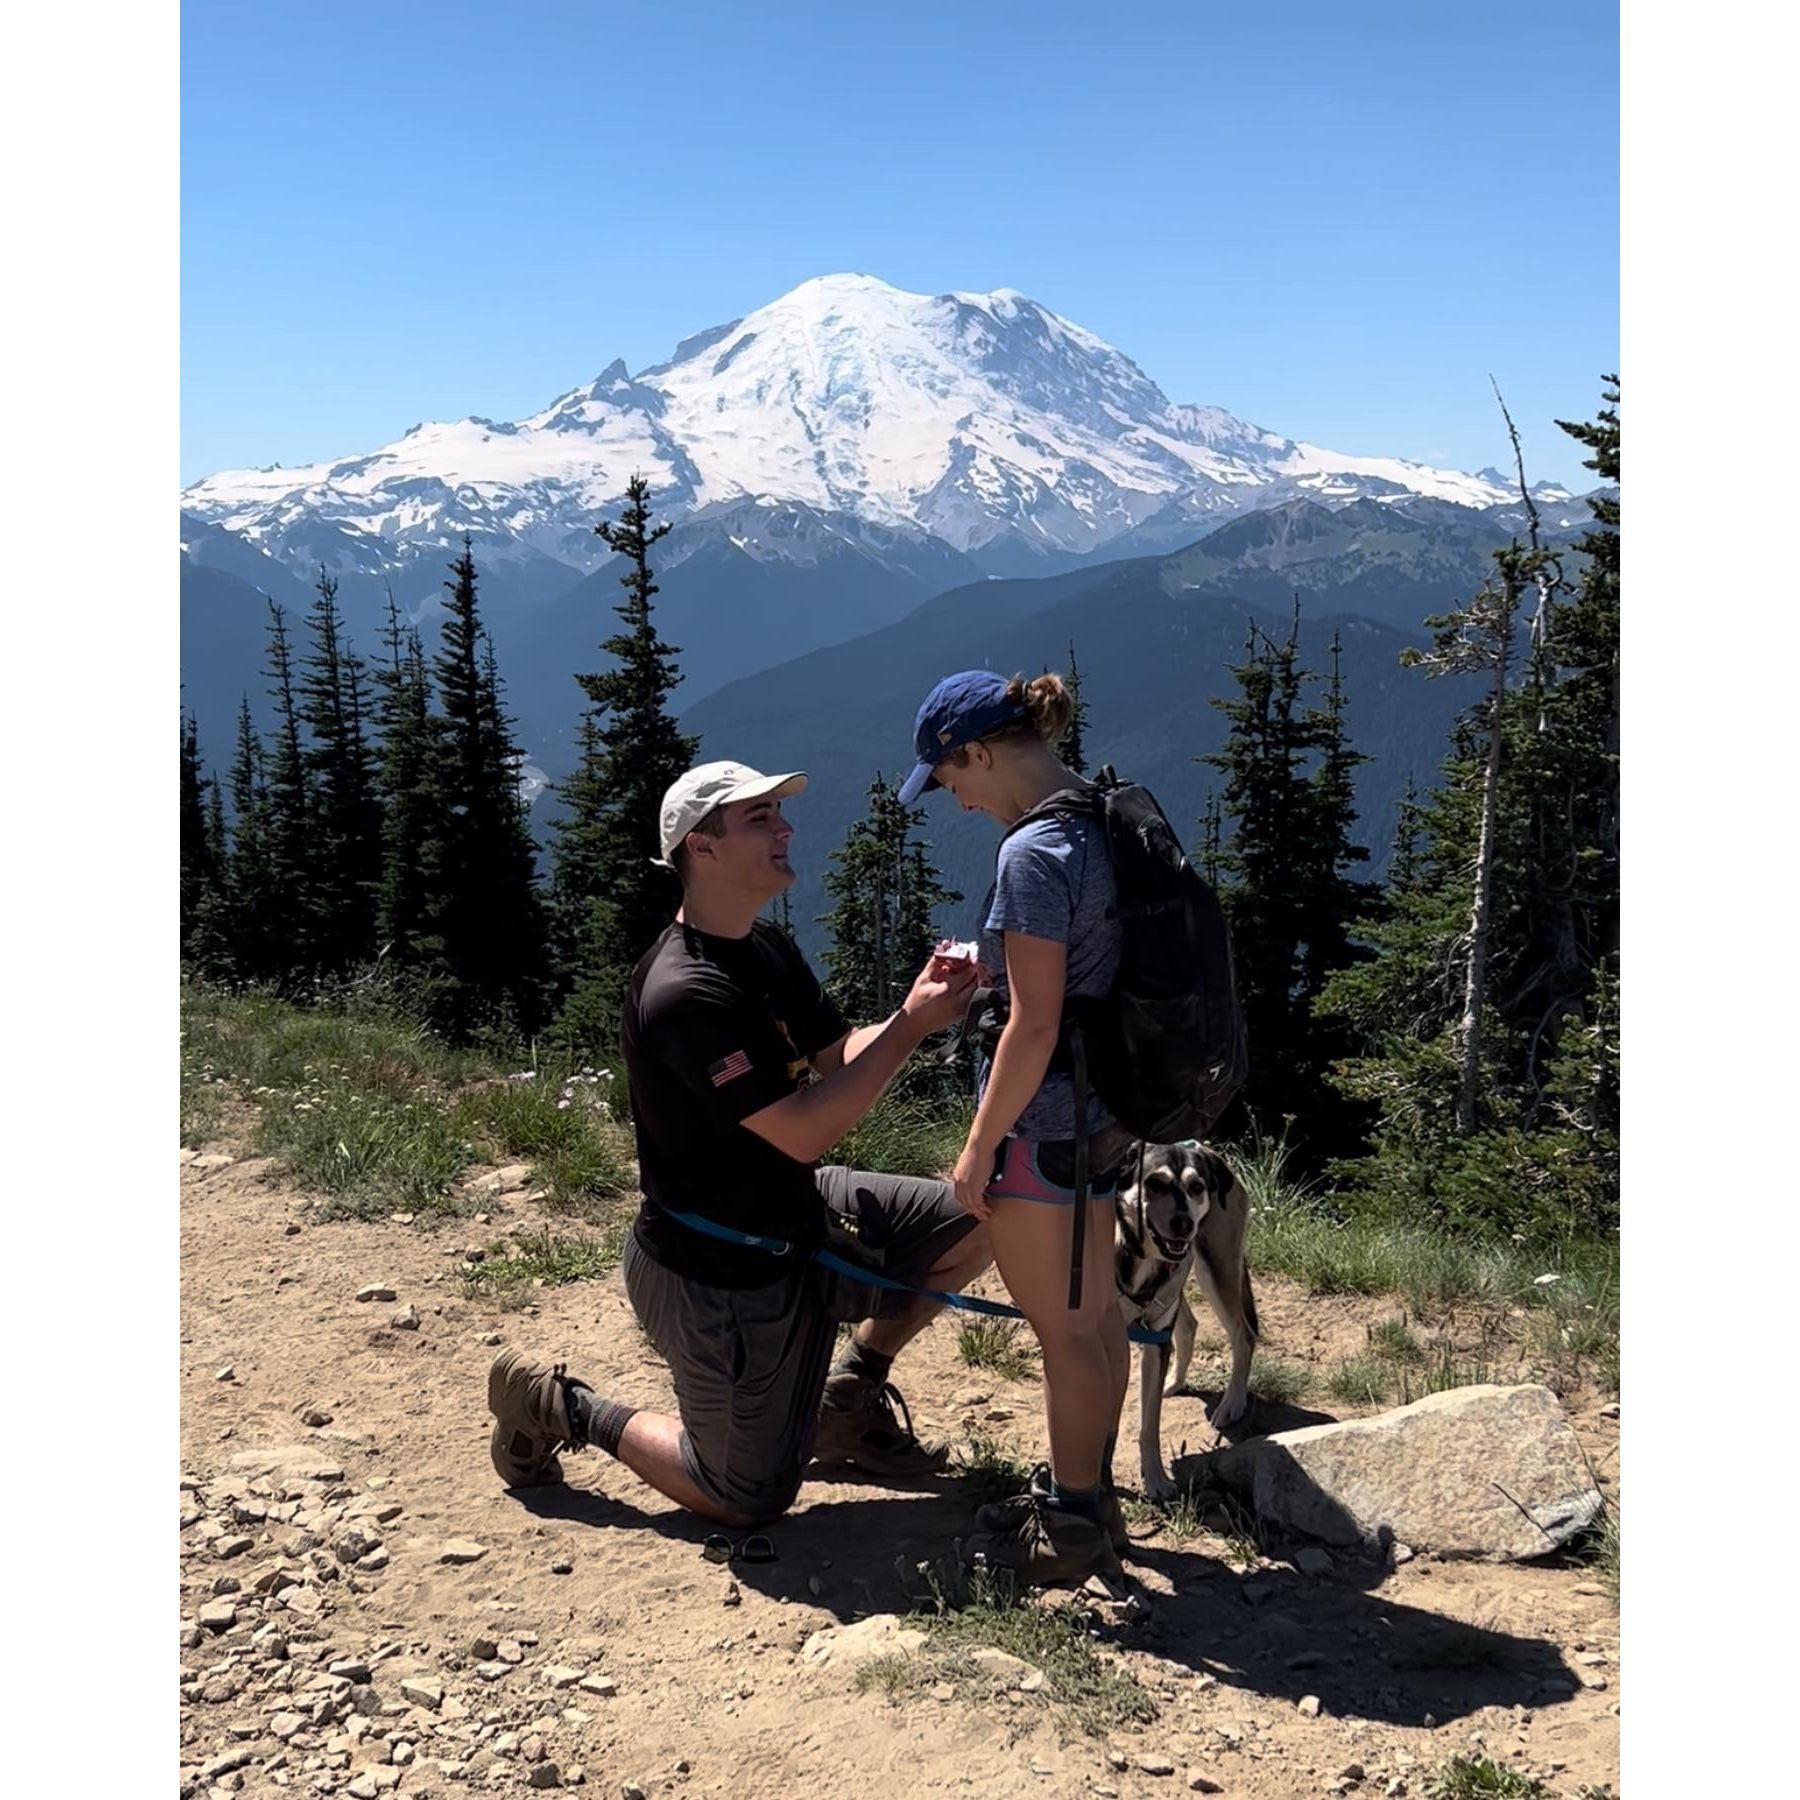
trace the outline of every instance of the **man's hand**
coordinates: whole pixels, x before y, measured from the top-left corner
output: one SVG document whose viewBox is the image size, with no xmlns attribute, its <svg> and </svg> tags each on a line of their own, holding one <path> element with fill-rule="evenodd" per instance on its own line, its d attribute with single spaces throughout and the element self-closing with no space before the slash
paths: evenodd
<svg viewBox="0 0 1800 1800">
<path fill-rule="evenodd" d="M 972 961 L 948 959 L 934 955 L 915 980 L 900 1010 L 924 1036 L 949 1027 L 961 1019 L 977 986 L 980 970 Z"/>
</svg>

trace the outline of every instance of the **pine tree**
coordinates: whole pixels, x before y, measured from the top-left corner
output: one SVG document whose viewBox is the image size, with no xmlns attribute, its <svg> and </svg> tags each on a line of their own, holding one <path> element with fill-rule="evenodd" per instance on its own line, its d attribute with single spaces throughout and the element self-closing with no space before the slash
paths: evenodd
<svg viewBox="0 0 1800 1800">
<path fill-rule="evenodd" d="M 182 719 L 181 756 L 179 889 L 181 950 L 184 961 L 202 975 L 224 974 L 228 959 L 224 897 L 224 829 L 217 782 L 206 777 L 200 753 L 196 720 L 184 712 Z"/>
<path fill-rule="evenodd" d="M 797 942 L 797 935 L 794 926 L 790 894 L 785 891 L 776 898 L 770 909 L 771 921 L 792 941 Z"/>
<path fill-rule="evenodd" d="M 1230 925 L 1250 1058 L 1243 1104 L 1265 1130 L 1292 1130 L 1298 1161 L 1310 1169 L 1357 1146 L 1364 1108 L 1347 1102 L 1327 1081 L 1331 1063 L 1352 1046 L 1340 1022 L 1317 1017 L 1318 997 L 1334 973 L 1363 955 L 1356 922 L 1373 904 L 1375 889 L 1352 873 L 1369 855 L 1355 838 L 1354 770 L 1367 759 L 1349 746 L 1339 643 L 1334 639 L 1332 670 L 1322 704 L 1306 704 L 1305 687 L 1318 679 L 1300 665 L 1300 617 L 1297 603 L 1293 623 L 1283 641 L 1252 628 L 1244 662 L 1233 669 L 1240 696 L 1215 702 L 1232 722 L 1224 749 L 1204 759 L 1227 775 L 1222 794 L 1209 799 L 1201 849 L 1202 872 L 1218 889 Z"/>
<path fill-rule="evenodd" d="M 535 849 L 525 825 L 519 794 L 520 756 L 513 741 L 479 618 L 472 541 L 465 535 L 463 555 L 453 564 L 445 604 L 448 615 L 434 667 L 441 715 L 439 782 L 444 811 L 441 910 L 443 977 L 437 1002 L 444 1025 L 453 1037 L 464 1038 L 481 1029 L 529 1033 L 538 1024 L 545 984 L 545 923 L 533 876 Z"/>
<path fill-rule="evenodd" d="M 1082 695 L 1082 679 L 1077 661 L 1074 640 L 1069 643 L 1069 662 L 1065 680 L 1072 702 L 1072 709 L 1069 723 L 1055 747 L 1055 754 L 1074 774 L 1083 775 L 1087 774 L 1085 744 L 1085 734 L 1088 716 L 1088 706 Z"/>
<path fill-rule="evenodd" d="M 942 885 L 922 837 L 923 811 L 902 806 L 895 791 L 878 772 L 868 792 L 868 810 L 850 826 L 843 844 L 831 853 L 823 885 L 835 904 L 819 921 L 827 927 L 829 943 L 824 953 L 829 989 L 846 1016 L 858 1022 L 884 1018 L 900 1004 L 938 939 L 935 920 L 938 909 L 962 898 Z"/>
<path fill-rule="evenodd" d="M 1300 1007 L 1303 907 L 1290 875 L 1290 857 L 1306 826 L 1311 804 L 1306 764 L 1307 734 L 1299 703 L 1304 678 L 1298 663 L 1298 620 L 1283 642 L 1251 625 L 1243 661 L 1231 669 L 1239 690 L 1236 698 L 1212 700 L 1231 722 L 1223 748 L 1200 759 L 1223 772 L 1225 779 L 1217 801 L 1230 830 L 1216 856 L 1220 897 L 1230 929 L 1249 1054 L 1243 1104 L 1268 1125 L 1300 1116 L 1307 1094 L 1293 1078 L 1303 1025 Z"/>
<path fill-rule="evenodd" d="M 362 688 L 363 666 L 343 637 L 334 581 L 322 568 L 308 625 L 313 639 L 312 653 L 301 660 L 300 715 L 308 734 L 307 767 L 317 807 L 315 859 L 320 963 L 336 972 L 369 961 L 375 954 L 376 921 L 382 870 L 382 821 L 373 754 L 364 729 Z"/>
<path fill-rule="evenodd" d="M 1618 503 L 1608 494 L 1595 503 L 1596 529 L 1580 547 L 1588 562 L 1571 602 L 1555 560 L 1532 535 L 1498 552 L 1496 578 L 1476 604 L 1438 622 L 1438 656 L 1414 656 L 1431 667 L 1470 661 L 1488 676 L 1487 693 L 1457 721 L 1440 788 L 1404 811 L 1386 917 L 1369 930 L 1375 959 L 1338 977 L 1325 999 L 1352 1024 L 1366 1050 L 1343 1067 L 1343 1087 L 1380 1107 L 1371 1155 L 1338 1171 L 1348 1185 L 1414 1216 L 1539 1235 L 1610 1229 L 1617 1222 L 1617 885 Z M 1595 448 L 1594 467 L 1609 481 L 1618 476 L 1617 414 L 1607 407 L 1594 427 L 1563 427 Z M 1504 611 L 1536 598 L 1527 631 L 1501 630 Z"/>
<path fill-rule="evenodd" d="M 271 599 L 268 673 L 277 714 L 273 744 L 266 758 L 262 826 L 267 869 L 267 914 L 258 933 L 270 958 L 269 976 L 291 992 L 307 991 L 319 971 L 319 870 L 316 829 L 317 811 L 309 767 L 302 740 L 285 612 Z"/>
<path fill-rule="evenodd" d="M 1219 799 L 1216 794 L 1209 792 L 1201 820 L 1201 837 L 1197 850 L 1200 872 L 1208 884 L 1216 890 L 1220 888 L 1222 877 L 1222 836 L 1223 822 Z"/>
<path fill-rule="evenodd" d="M 1409 775 L 1398 813 L 1388 872 L 1388 888 L 1391 893 L 1404 894 L 1415 891 L 1421 879 L 1421 842 L 1423 813 L 1415 780 Z"/>
<path fill-rule="evenodd" d="M 390 590 L 384 636 L 385 659 L 378 672 L 375 712 L 380 747 L 376 775 L 382 820 L 382 854 L 377 906 L 378 957 L 399 975 L 417 978 L 424 989 L 445 975 L 442 931 L 444 842 L 447 823 L 439 781 L 443 760 L 438 722 L 432 713 L 430 683 L 418 632 L 405 629 Z"/>
<path fill-rule="evenodd" d="M 619 1004 L 631 969 L 673 917 L 676 901 L 671 880 L 650 861 L 658 840 L 661 795 L 695 761 L 699 739 L 678 730 L 667 701 L 679 684 L 678 647 L 663 642 L 654 626 L 652 598 L 657 591 L 647 553 L 669 529 L 667 522 L 651 527 L 648 482 L 632 477 L 619 523 L 602 520 L 594 530 L 626 563 L 624 600 L 615 608 L 624 626 L 601 643 L 613 666 L 576 678 L 590 706 L 579 727 L 577 767 L 559 793 L 564 812 L 556 827 L 553 885 L 558 937 L 568 995 L 558 1029 L 572 1041 L 597 1049 L 617 1034 Z"/>
<path fill-rule="evenodd" d="M 285 949 L 272 935 L 279 925 L 268 846 L 268 799 L 262 741 L 256 732 L 247 696 L 241 697 L 230 782 L 233 815 L 230 847 L 225 863 L 225 896 L 230 969 L 237 979 L 250 982 L 270 981 L 279 973 Z"/>
</svg>

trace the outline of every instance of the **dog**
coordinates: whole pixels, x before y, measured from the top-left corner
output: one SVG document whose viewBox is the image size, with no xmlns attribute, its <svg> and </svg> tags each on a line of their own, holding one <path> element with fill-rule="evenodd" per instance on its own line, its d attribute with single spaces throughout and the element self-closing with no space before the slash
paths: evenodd
<svg viewBox="0 0 1800 1800">
<path fill-rule="evenodd" d="M 1184 1386 L 1193 1352 L 1197 1324 L 1186 1294 L 1187 1277 L 1194 1274 L 1229 1340 L 1232 1364 L 1226 1390 L 1208 1420 L 1215 1435 L 1240 1419 L 1247 1409 L 1247 1380 L 1260 1330 L 1245 1252 L 1248 1200 L 1223 1157 L 1202 1144 L 1133 1145 L 1123 1165 L 1116 1200 L 1115 1263 L 1120 1305 L 1128 1324 L 1171 1334 L 1171 1342 L 1142 1348 L 1140 1454 L 1143 1494 L 1150 1500 L 1171 1499 L 1178 1490 L 1164 1463 L 1160 1432 L 1162 1397 Z"/>
</svg>

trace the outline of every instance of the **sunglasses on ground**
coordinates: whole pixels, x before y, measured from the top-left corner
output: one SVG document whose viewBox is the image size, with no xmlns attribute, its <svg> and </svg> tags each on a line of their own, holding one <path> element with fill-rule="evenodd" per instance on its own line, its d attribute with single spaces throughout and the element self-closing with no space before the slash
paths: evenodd
<svg viewBox="0 0 1800 1800">
<path fill-rule="evenodd" d="M 770 1563 L 776 1560 L 776 1551 L 769 1537 L 763 1534 L 751 1534 L 736 1544 L 724 1534 L 714 1533 L 705 1538 L 702 1548 L 702 1558 L 711 1563 L 738 1562 L 748 1564 Z"/>
</svg>

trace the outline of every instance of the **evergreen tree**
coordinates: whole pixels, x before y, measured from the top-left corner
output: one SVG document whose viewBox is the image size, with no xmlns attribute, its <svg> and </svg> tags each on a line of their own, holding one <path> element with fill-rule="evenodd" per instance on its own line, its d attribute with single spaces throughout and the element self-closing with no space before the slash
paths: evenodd
<svg viewBox="0 0 1800 1800">
<path fill-rule="evenodd" d="M 404 628 L 390 590 L 384 639 L 385 659 L 378 672 L 375 710 L 380 746 L 376 775 L 382 817 L 381 870 L 377 906 L 378 954 L 384 964 L 404 976 L 419 976 L 425 988 L 445 974 L 442 931 L 444 843 L 447 823 L 439 778 L 443 763 L 439 726 L 432 712 L 430 682 L 418 633 Z"/>
<path fill-rule="evenodd" d="M 181 738 L 180 843 L 179 870 L 180 935 L 182 958 L 201 974 L 225 973 L 229 950 L 224 905 L 224 829 L 217 783 L 205 776 L 199 748 L 197 722 L 184 711 Z"/>
<path fill-rule="evenodd" d="M 479 618 L 472 541 L 465 535 L 463 555 L 453 564 L 445 604 L 448 615 L 434 669 L 442 718 L 438 784 L 443 802 L 442 900 L 438 919 L 442 940 L 442 982 L 436 1003 L 446 1030 L 459 1039 L 483 1028 L 528 1032 L 536 1027 L 545 994 L 545 924 L 533 874 L 535 848 L 527 831 L 519 793 L 520 754 L 514 745 Z"/>
<path fill-rule="evenodd" d="M 1082 679 L 1077 661 L 1074 640 L 1069 643 L 1069 662 L 1065 680 L 1072 702 L 1070 721 L 1054 748 L 1056 756 L 1076 775 L 1086 775 L 1085 734 L 1088 716 L 1088 706 L 1082 695 Z"/>
<path fill-rule="evenodd" d="M 382 870 L 382 821 L 373 753 L 364 730 L 362 687 L 363 666 L 343 637 L 334 581 L 322 568 L 308 625 L 313 639 L 312 652 L 301 662 L 300 715 L 308 734 L 307 766 L 317 807 L 314 855 L 320 962 L 324 968 L 338 972 L 371 959 L 375 952 L 376 921 Z"/>
<path fill-rule="evenodd" d="M 879 773 L 868 790 L 868 811 L 851 825 L 843 844 L 831 853 L 823 885 L 835 904 L 819 921 L 826 926 L 830 942 L 824 953 L 828 986 L 845 1015 L 858 1023 L 884 1018 L 900 1004 L 937 941 L 936 910 L 962 898 L 942 885 L 922 837 L 924 811 L 905 807 Z"/>
<path fill-rule="evenodd" d="M 230 782 L 233 820 L 230 846 L 225 865 L 225 905 L 231 972 L 240 980 L 256 982 L 271 980 L 279 973 L 285 949 L 273 935 L 278 926 L 268 842 L 268 802 L 263 746 L 254 726 L 247 696 L 241 697 Z"/>
<path fill-rule="evenodd" d="M 1356 1147 L 1364 1108 L 1350 1103 L 1327 1081 L 1332 1062 L 1352 1046 L 1341 1023 L 1317 1017 L 1318 997 L 1333 973 L 1363 955 L 1355 924 L 1372 903 L 1374 888 L 1351 873 L 1369 854 L 1355 838 L 1354 770 L 1367 759 L 1348 744 L 1339 644 L 1334 640 L 1332 669 L 1322 704 L 1306 704 L 1305 687 L 1317 679 L 1301 665 L 1298 604 L 1287 638 L 1276 641 L 1253 626 L 1244 662 L 1233 669 L 1240 691 L 1235 699 L 1215 702 L 1232 722 L 1224 749 L 1204 759 L 1225 772 L 1223 793 L 1209 800 L 1201 850 L 1202 873 L 1218 888 L 1230 925 L 1250 1058 L 1243 1105 L 1270 1132 L 1291 1129 L 1303 1167 Z"/>
<path fill-rule="evenodd" d="M 1230 927 L 1240 1000 L 1244 1012 L 1249 1062 L 1242 1104 L 1273 1129 L 1282 1119 L 1299 1119 L 1308 1095 L 1294 1077 L 1304 1022 L 1301 999 L 1303 907 L 1291 876 L 1290 858 L 1305 829 L 1311 805 L 1306 764 L 1307 738 L 1301 700 L 1297 618 L 1294 630 L 1280 642 L 1251 625 L 1243 661 L 1232 668 L 1238 695 L 1213 701 L 1231 723 L 1223 748 L 1200 759 L 1224 773 L 1218 809 L 1230 829 L 1215 857 L 1220 898 Z"/>
<path fill-rule="evenodd" d="M 302 736 L 284 611 L 271 599 L 268 673 L 277 711 L 273 744 L 266 758 L 261 826 L 267 871 L 266 917 L 259 921 L 257 933 L 270 960 L 269 977 L 292 992 L 309 988 L 318 971 L 320 942 L 318 899 L 320 891 L 315 798 Z"/>
<path fill-rule="evenodd" d="M 1423 813 L 1415 780 L 1409 775 L 1398 813 L 1389 864 L 1388 889 L 1392 894 L 1405 894 L 1415 891 L 1421 878 L 1421 841 Z"/>
<path fill-rule="evenodd" d="M 797 935 L 794 927 L 790 894 L 784 891 L 775 900 L 770 910 L 771 921 L 792 941 L 797 942 Z"/>
<path fill-rule="evenodd" d="M 1334 980 L 1325 1002 L 1348 1020 L 1366 1049 L 1342 1069 L 1343 1088 L 1379 1106 L 1371 1156 L 1339 1171 L 1349 1184 L 1414 1216 L 1538 1234 L 1610 1228 L 1616 1221 L 1618 504 L 1609 494 L 1596 503 L 1596 529 L 1580 547 L 1588 562 L 1570 602 L 1558 567 L 1533 534 L 1496 553 L 1496 577 L 1474 603 L 1438 621 L 1435 652 L 1409 658 L 1432 668 L 1474 666 L 1488 677 L 1486 694 L 1457 721 L 1441 787 L 1401 815 L 1405 855 L 1396 857 L 1385 917 L 1368 932 L 1376 958 Z M 1617 415 L 1608 405 L 1595 427 L 1567 428 L 1595 448 L 1594 466 L 1608 480 L 1618 479 Z M 1536 598 L 1528 630 L 1514 630 L 1507 615 Z"/>
<path fill-rule="evenodd" d="M 570 1040 L 595 1049 L 617 1037 L 619 1006 L 631 969 L 672 918 L 677 903 L 671 882 L 650 860 L 659 838 L 659 806 L 664 791 L 696 760 L 699 738 L 680 732 L 667 704 L 680 679 L 677 648 L 662 641 L 654 626 L 652 598 L 657 591 L 647 553 L 669 529 L 667 522 L 651 527 L 648 482 L 632 477 L 619 523 L 600 521 L 595 532 L 626 561 L 624 600 L 615 608 L 624 626 L 601 643 L 613 666 L 576 678 L 590 706 L 579 727 L 577 767 L 561 788 L 563 815 L 556 828 L 553 887 L 558 939 L 569 994 L 558 1027 Z"/>
<path fill-rule="evenodd" d="M 1222 839 L 1223 819 L 1219 800 L 1216 794 L 1209 792 L 1201 820 L 1201 838 L 1197 850 L 1200 872 L 1208 884 L 1216 890 L 1220 889 L 1222 877 Z"/>
</svg>

